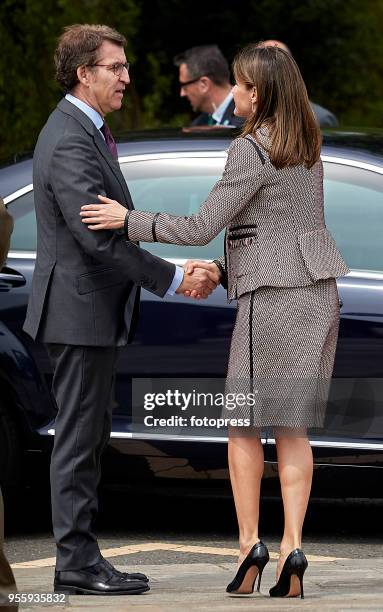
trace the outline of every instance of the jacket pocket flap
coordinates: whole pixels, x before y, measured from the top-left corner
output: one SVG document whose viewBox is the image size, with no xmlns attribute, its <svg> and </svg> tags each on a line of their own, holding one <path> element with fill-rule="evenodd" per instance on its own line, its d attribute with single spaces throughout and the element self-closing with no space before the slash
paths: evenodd
<svg viewBox="0 0 383 612">
<path fill-rule="evenodd" d="M 77 290 L 79 294 L 84 294 L 98 290 L 114 286 L 122 283 L 123 279 L 120 271 L 118 271 L 112 268 L 109 268 L 83 274 L 77 277 Z"/>
</svg>

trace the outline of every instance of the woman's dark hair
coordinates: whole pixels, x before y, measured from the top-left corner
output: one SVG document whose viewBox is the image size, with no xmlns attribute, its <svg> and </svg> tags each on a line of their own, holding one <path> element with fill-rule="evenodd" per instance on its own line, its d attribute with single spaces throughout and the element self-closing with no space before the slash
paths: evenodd
<svg viewBox="0 0 383 612">
<path fill-rule="evenodd" d="M 265 47 L 260 43 L 248 45 L 238 53 L 233 62 L 233 71 L 237 82 L 245 84 L 248 89 L 256 88 L 257 100 L 254 110 L 247 119 L 241 135 L 253 134 L 256 138 L 256 130 L 263 125 L 267 125 L 270 133 L 270 159 L 274 166 L 278 168 L 303 164 L 309 168 L 319 159 L 322 139 L 319 125 L 310 104 L 305 84 L 299 69 L 291 54 L 277 47 Z"/>
</svg>

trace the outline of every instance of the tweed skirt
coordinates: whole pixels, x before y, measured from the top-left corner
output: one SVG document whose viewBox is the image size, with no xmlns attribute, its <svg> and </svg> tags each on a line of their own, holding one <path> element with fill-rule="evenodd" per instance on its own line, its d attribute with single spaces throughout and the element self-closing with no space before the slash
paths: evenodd
<svg viewBox="0 0 383 612">
<path fill-rule="evenodd" d="M 291 433 L 302 429 L 323 427 L 326 411 L 327 397 L 333 369 L 339 326 L 339 300 L 335 278 L 317 281 L 314 285 L 299 287 L 263 287 L 243 295 L 238 299 L 236 320 L 232 337 L 225 393 L 234 393 L 236 398 L 240 397 L 242 401 L 236 400 L 235 407 L 230 409 L 230 416 L 234 419 L 246 419 L 246 423 L 257 428 L 291 428 Z"/>
</svg>

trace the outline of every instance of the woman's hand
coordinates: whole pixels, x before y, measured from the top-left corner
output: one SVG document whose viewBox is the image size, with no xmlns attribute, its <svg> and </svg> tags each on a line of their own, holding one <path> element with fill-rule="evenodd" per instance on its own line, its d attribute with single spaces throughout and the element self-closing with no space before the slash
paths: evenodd
<svg viewBox="0 0 383 612">
<path fill-rule="evenodd" d="M 107 229 L 112 230 L 123 228 L 125 219 L 127 212 L 127 208 L 123 206 L 116 201 L 98 194 L 98 199 L 104 204 L 90 204 L 82 206 L 80 214 L 83 223 L 87 224 L 89 229 L 94 230 L 103 230 Z"/>
</svg>

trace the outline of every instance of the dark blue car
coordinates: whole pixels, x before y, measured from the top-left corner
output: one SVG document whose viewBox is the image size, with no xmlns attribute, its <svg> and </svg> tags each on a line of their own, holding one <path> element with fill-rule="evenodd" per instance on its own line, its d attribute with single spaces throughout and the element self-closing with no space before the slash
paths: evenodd
<svg viewBox="0 0 383 612">
<path fill-rule="evenodd" d="M 330 404 L 331 417 L 324 433 L 311 437 L 317 471 L 313 492 L 322 495 L 350 495 L 358 482 L 360 496 L 383 495 L 375 485 L 382 478 L 383 458 L 383 204 L 383 133 L 335 132 L 324 136 L 322 155 L 325 171 L 325 200 L 326 222 L 351 270 L 350 275 L 337 280 L 341 302 L 341 322 Z M 112 433 L 108 456 L 113 465 L 120 465 L 120 481 L 160 479 L 173 481 L 187 478 L 215 482 L 227 479 L 225 434 L 210 433 L 208 429 L 173 433 L 158 428 L 137 430 L 133 425 L 131 410 L 131 380 L 142 378 L 224 378 L 235 313 L 235 303 L 228 304 L 224 289 L 220 286 L 208 300 L 194 301 L 176 296 L 161 299 L 143 290 L 140 323 L 134 342 L 123 348 L 119 362 Z M 54 432 L 55 405 L 50 392 L 51 369 L 44 347 L 30 340 L 22 331 L 34 265 L 37 238 L 32 185 L 32 161 L 28 159 L 0 169 L 0 191 L 15 221 L 10 253 L 0 276 L 0 476 L 3 484 L 16 484 L 28 472 L 24 468 L 37 453 L 49 454 Z M 129 135 L 129 140 L 119 144 L 120 163 L 136 208 L 189 215 L 195 212 L 223 171 L 228 145 L 233 134 L 231 130 L 214 130 L 203 133 L 184 133 L 180 131 Z M 190 258 L 212 260 L 223 253 L 223 238 L 222 234 L 205 247 L 183 247 L 164 244 L 142 245 L 153 253 L 179 264 Z M 264 437 L 266 486 L 273 486 L 275 470 L 275 442 Z"/>
</svg>

